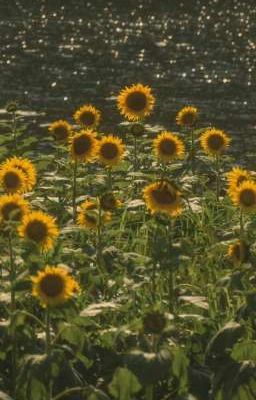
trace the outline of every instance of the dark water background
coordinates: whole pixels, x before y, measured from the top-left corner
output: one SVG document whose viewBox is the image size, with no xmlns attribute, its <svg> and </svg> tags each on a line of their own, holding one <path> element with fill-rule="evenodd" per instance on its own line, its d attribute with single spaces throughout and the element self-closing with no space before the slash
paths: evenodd
<svg viewBox="0 0 256 400">
<path fill-rule="evenodd" d="M 0 0 L 0 78 L 1 108 L 8 100 L 18 99 L 25 109 L 42 112 L 46 115 L 36 117 L 37 123 L 47 122 L 58 118 L 70 118 L 76 106 L 91 102 L 104 111 L 102 130 L 115 132 L 115 124 L 122 120 L 115 108 L 114 97 L 121 87 L 136 82 L 140 82 L 151 85 L 157 98 L 157 107 L 150 121 L 155 124 L 159 123 L 170 129 L 175 128 L 174 117 L 178 109 L 185 104 L 192 103 L 199 107 L 204 124 L 211 123 L 230 132 L 234 136 L 236 145 L 242 150 L 251 151 L 256 143 L 255 97 L 256 21 L 256 0 L 214 0 L 210 1 L 196 0 L 179 1 L 169 0 L 144 0 L 94 1 L 70 0 L 63 1 L 47 0 Z"/>
</svg>

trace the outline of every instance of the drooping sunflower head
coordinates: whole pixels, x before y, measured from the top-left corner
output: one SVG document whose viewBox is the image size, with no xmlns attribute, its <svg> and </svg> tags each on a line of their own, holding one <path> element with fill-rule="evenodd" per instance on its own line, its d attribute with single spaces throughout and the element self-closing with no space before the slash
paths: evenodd
<svg viewBox="0 0 256 400">
<path fill-rule="evenodd" d="M 221 130 L 213 128 L 210 128 L 205 131 L 202 135 L 200 139 L 200 143 L 203 150 L 208 154 L 212 156 L 218 156 L 222 154 L 227 148 L 229 145 L 231 140 L 226 133 L 225 133 Z"/>
<path fill-rule="evenodd" d="M 74 119 L 76 123 L 83 127 L 87 129 L 94 129 L 99 125 L 101 117 L 101 114 L 99 110 L 93 106 L 89 104 L 85 105 L 84 105 L 77 110 L 74 114 Z"/>
<path fill-rule="evenodd" d="M 161 133 L 154 139 L 153 144 L 153 148 L 155 153 L 157 157 L 160 161 L 165 162 L 171 161 L 178 158 L 182 158 L 184 155 L 185 151 L 185 147 L 183 141 L 175 135 L 170 132 L 165 131 Z"/>
<path fill-rule="evenodd" d="M 99 160 L 103 165 L 111 167 L 114 166 L 118 165 L 122 159 L 124 155 L 125 150 L 125 146 L 122 141 L 122 140 L 117 137 L 110 135 L 101 138 L 98 143 L 97 154 Z"/>
<path fill-rule="evenodd" d="M 242 211 L 247 212 L 256 212 L 256 185 L 253 181 L 247 180 L 249 181 L 244 181 L 238 186 L 236 191 L 234 191 L 232 198 L 234 204 L 240 207 Z"/>
<path fill-rule="evenodd" d="M 232 244 L 228 247 L 228 256 L 233 263 L 235 265 L 239 265 L 243 263 L 244 262 L 248 261 L 248 259 L 250 255 L 250 250 L 248 245 L 245 241 L 241 240 L 239 240 Z"/>
<path fill-rule="evenodd" d="M 51 216 L 40 211 L 33 211 L 30 213 L 25 215 L 19 228 L 19 236 L 35 243 L 42 251 L 48 251 L 52 249 L 55 241 L 59 234 L 59 231 L 54 218 Z"/>
<path fill-rule="evenodd" d="M 90 130 L 83 130 L 81 131 L 70 138 L 70 147 L 71 155 L 74 160 L 86 162 L 90 162 L 94 160 L 96 156 L 97 150 L 97 144 L 96 133 Z"/>
<path fill-rule="evenodd" d="M 66 268 L 60 267 L 46 266 L 43 271 L 39 271 L 36 276 L 31 277 L 32 283 L 32 295 L 38 298 L 43 307 L 55 307 L 63 304 L 71 298 L 79 290 L 79 286 L 75 279 L 71 276 L 69 274 Z"/>
<path fill-rule="evenodd" d="M 173 185 L 168 182 L 160 181 L 149 185 L 144 188 L 143 193 L 143 197 L 147 207 L 152 214 L 164 212 L 170 216 L 176 216 L 180 215 L 182 211 L 182 207 L 181 194 Z"/>
<path fill-rule="evenodd" d="M 198 119 L 198 110 L 196 107 L 192 106 L 185 106 L 187 107 L 183 107 L 178 113 L 176 117 L 176 123 L 181 126 L 184 127 L 193 127 L 196 123 Z"/>
<path fill-rule="evenodd" d="M 24 193 L 26 190 L 26 177 L 25 175 L 20 169 L 6 165 L 2 165 L 0 169 L 0 181 L 1 185 L 6 192 L 9 193 Z"/>
<path fill-rule="evenodd" d="M 72 127 L 71 126 L 67 121 L 63 120 L 59 120 L 50 124 L 49 129 L 48 127 L 49 132 L 53 135 L 56 140 L 62 142 L 67 142 L 70 135 L 72 131 Z"/>
<path fill-rule="evenodd" d="M 117 98 L 117 102 L 118 108 L 121 114 L 126 118 L 131 121 L 138 121 L 143 119 L 151 114 L 154 107 L 155 101 L 155 97 L 153 96 L 151 88 L 149 86 L 145 86 L 141 84 L 133 84 L 132 86 L 123 88 Z"/>
<path fill-rule="evenodd" d="M 250 179 L 251 175 L 249 171 L 243 169 L 238 167 L 234 167 L 231 171 L 226 174 L 228 182 L 228 193 L 231 199 L 233 198 L 237 189 L 241 184 L 243 182 Z"/>
<path fill-rule="evenodd" d="M 97 229 L 97 228 L 99 221 L 99 209 L 97 201 L 89 199 L 84 202 L 80 205 L 80 210 L 77 217 L 77 224 L 85 228 L 92 229 Z M 106 223 L 110 221 L 111 219 L 111 213 L 109 212 L 104 212 L 101 216 L 101 221 L 102 223 Z"/>
<path fill-rule="evenodd" d="M 102 210 L 105 211 L 113 211 L 117 208 L 122 204 L 120 200 L 118 200 L 112 192 L 110 192 L 103 194 L 100 198 L 100 205 Z"/>
<path fill-rule="evenodd" d="M 25 176 L 25 180 L 24 184 L 25 188 L 25 192 L 31 191 L 35 185 L 36 184 L 36 180 L 37 174 L 36 169 L 32 162 L 29 159 L 25 158 L 15 157 L 13 157 L 9 159 L 4 163 L 5 166 L 19 169 Z"/>
<path fill-rule="evenodd" d="M 20 222 L 24 215 L 28 213 L 29 209 L 29 203 L 22 197 L 18 194 L 6 194 L 8 195 L 4 195 L 0 196 L 0 222 L 16 222 L 14 223 Z"/>
</svg>

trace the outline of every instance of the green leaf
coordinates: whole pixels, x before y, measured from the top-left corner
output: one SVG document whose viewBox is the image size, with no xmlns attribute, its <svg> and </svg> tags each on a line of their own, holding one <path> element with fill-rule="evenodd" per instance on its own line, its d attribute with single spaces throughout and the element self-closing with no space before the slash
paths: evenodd
<svg viewBox="0 0 256 400">
<path fill-rule="evenodd" d="M 141 390 L 141 386 L 137 378 L 131 371 L 126 368 L 117 368 L 117 369 L 114 374 L 113 378 L 110 384 L 109 385 L 109 391 L 112 396 L 116 399 L 121 400 L 132 400 L 134 395 Z"/>
<path fill-rule="evenodd" d="M 187 391 L 188 379 L 188 371 L 189 361 L 183 349 L 181 348 L 175 347 L 172 353 L 173 356 L 172 369 L 173 374 L 178 378 L 179 382 L 179 394 L 185 393 Z"/>
<path fill-rule="evenodd" d="M 231 355 L 232 358 L 237 361 L 252 361 L 256 362 L 256 341 L 244 341 L 246 342 L 238 343 L 236 344 L 233 349 Z"/>
</svg>

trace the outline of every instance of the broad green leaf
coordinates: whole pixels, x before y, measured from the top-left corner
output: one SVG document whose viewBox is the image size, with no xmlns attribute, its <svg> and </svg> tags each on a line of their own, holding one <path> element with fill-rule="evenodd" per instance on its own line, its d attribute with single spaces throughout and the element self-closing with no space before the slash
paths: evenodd
<svg viewBox="0 0 256 400">
<path fill-rule="evenodd" d="M 141 386 L 137 378 L 131 371 L 126 368 L 118 368 L 115 372 L 112 380 L 110 384 L 109 385 L 109 391 L 112 396 L 116 399 L 121 400 L 132 400 L 134 395 L 140 391 L 141 387 Z"/>
</svg>

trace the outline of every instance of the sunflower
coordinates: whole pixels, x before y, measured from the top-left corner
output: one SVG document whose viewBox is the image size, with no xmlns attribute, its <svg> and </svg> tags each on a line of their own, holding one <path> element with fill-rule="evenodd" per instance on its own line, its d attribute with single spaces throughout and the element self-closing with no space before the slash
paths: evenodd
<svg viewBox="0 0 256 400">
<path fill-rule="evenodd" d="M 49 132 L 53 135 L 56 140 L 59 141 L 63 142 L 67 141 L 72 131 L 72 127 L 71 126 L 67 121 L 63 120 L 59 120 L 50 124 L 49 129 L 48 127 Z"/>
<path fill-rule="evenodd" d="M 15 194 L 6 194 L 8 195 L 4 195 L 0 196 L 0 221 L 3 222 L 7 222 L 11 221 L 18 222 L 23 218 L 26 213 L 27 215 L 29 208 L 29 203 L 20 196 L 21 195 Z"/>
<path fill-rule="evenodd" d="M 25 158 L 13 157 L 9 159 L 6 160 L 4 164 L 5 166 L 17 168 L 22 171 L 25 175 L 25 191 L 27 192 L 32 190 L 36 183 L 36 178 L 37 174 L 36 169 L 32 162 L 29 159 Z"/>
<path fill-rule="evenodd" d="M 232 199 L 237 189 L 240 185 L 243 182 L 250 179 L 251 175 L 249 171 L 242 169 L 238 167 L 234 167 L 231 171 L 226 174 L 228 182 L 228 193 L 230 198 Z"/>
<path fill-rule="evenodd" d="M 235 265 L 239 265 L 242 263 L 247 261 L 249 257 L 250 254 L 249 247 L 244 241 L 240 240 L 238 240 L 238 241 L 228 247 L 228 256 L 233 263 Z"/>
<path fill-rule="evenodd" d="M 177 216 L 181 214 L 182 210 L 181 194 L 171 183 L 163 181 L 150 184 L 144 188 L 143 193 L 143 197 L 147 207 L 152 214 L 163 212 L 171 216 Z"/>
<path fill-rule="evenodd" d="M 75 279 L 69 275 L 67 269 L 62 267 L 46 266 L 44 270 L 38 272 L 37 276 L 31 277 L 32 285 L 32 295 L 38 297 L 43 307 L 54 307 L 62 304 L 69 300 L 79 289 L 79 286 Z"/>
<path fill-rule="evenodd" d="M 39 246 L 39 248 L 45 251 L 51 250 L 54 244 L 55 239 L 59 236 L 59 231 L 55 221 L 55 218 L 40 211 L 33 211 L 32 213 L 26 214 L 22 220 L 22 224 L 19 228 L 19 233 L 20 237 L 27 239 L 32 241 Z"/>
<path fill-rule="evenodd" d="M 152 91 L 150 87 L 139 84 L 133 84 L 132 86 L 123 88 L 117 98 L 117 102 L 118 108 L 121 114 L 126 118 L 131 121 L 138 121 L 143 119 L 151 114 L 154 107 L 155 102 L 155 98 L 152 93 Z"/>
<path fill-rule="evenodd" d="M 184 127 L 190 127 L 194 126 L 198 119 L 198 110 L 196 107 L 192 106 L 185 106 L 187 107 L 183 107 L 178 113 L 176 117 L 176 123 L 181 126 Z"/>
<path fill-rule="evenodd" d="M 94 200 L 87 200 L 81 204 L 79 214 L 78 212 L 77 221 L 78 225 L 79 225 L 86 228 L 93 229 L 97 229 L 98 224 L 99 220 L 99 211 L 97 202 Z M 101 221 L 102 223 L 106 223 L 110 221 L 111 219 L 111 213 L 109 212 L 104 212 L 101 216 Z"/>
<path fill-rule="evenodd" d="M 100 198 L 100 205 L 103 211 L 113 211 L 120 206 L 121 206 L 122 202 L 116 198 L 114 194 L 111 192 L 110 192 L 103 194 Z"/>
<path fill-rule="evenodd" d="M 214 128 L 210 128 L 205 131 L 202 135 L 200 139 L 200 143 L 203 150 L 208 154 L 213 156 L 217 156 L 222 154 L 227 148 L 228 147 L 231 140 L 222 130 L 219 130 Z"/>
<path fill-rule="evenodd" d="M 153 146 L 155 153 L 159 160 L 166 162 L 179 158 L 181 158 L 184 156 L 185 148 L 183 141 L 180 139 L 175 135 L 169 132 L 165 131 L 161 133 L 154 139 L 153 144 Z"/>
<path fill-rule="evenodd" d="M 74 119 L 76 123 L 86 128 L 94 129 L 99 125 L 101 117 L 101 115 L 100 111 L 93 106 L 89 104 L 90 105 L 84 105 L 77 110 L 74 114 Z"/>
<path fill-rule="evenodd" d="M 125 146 L 122 141 L 122 140 L 117 137 L 112 136 L 112 135 L 102 137 L 99 141 L 98 144 L 97 154 L 100 162 L 106 166 L 110 167 L 115 166 L 120 163 L 124 155 L 125 150 Z"/>
<path fill-rule="evenodd" d="M 232 198 L 234 204 L 240 207 L 242 211 L 247 212 L 255 212 L 256 210 L 256 184 L 252 181 L 248 180 L 242 182 L 233 193 Z"/>
<path fill-rule="evenodd" d="M 80 161 L 89 162 L 93 160 L 96 156 L 97 148 L 97 141 L 95 132 L 94 132 L 90 130 L 83 130 L 81 131 L 70 138 L 70 149 L 73 159 Z"/>
<path fill-rule="evenodd" d="M 26 190 L 26 177 L 24 173 L 19 169 L 14 167 L 10 167 L 6 165 L 3 165 L 0 169 L 0 182 L 5 191 L 9 193 L 24 193 Z"/>
</svg>

